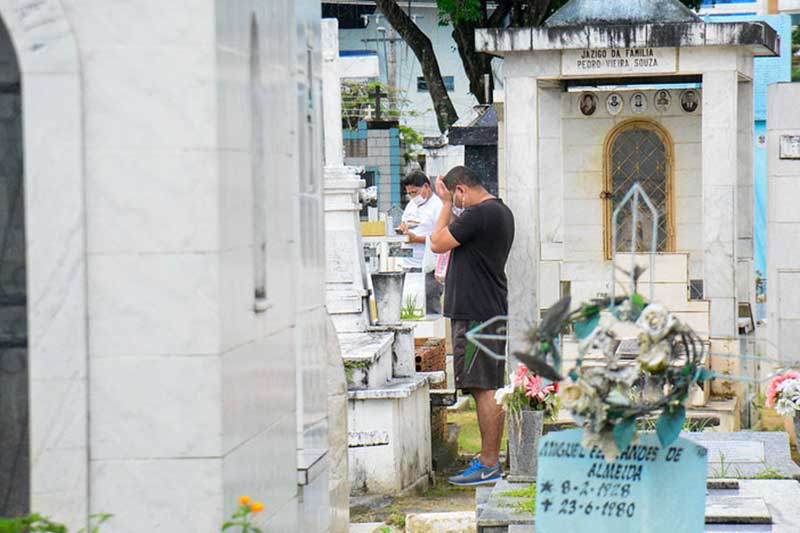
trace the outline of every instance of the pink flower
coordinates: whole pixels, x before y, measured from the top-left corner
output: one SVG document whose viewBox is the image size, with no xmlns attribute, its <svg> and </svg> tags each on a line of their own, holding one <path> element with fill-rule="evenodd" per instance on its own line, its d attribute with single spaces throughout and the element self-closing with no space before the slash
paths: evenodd
<svg viewBox="0 0 800 533">
<path fill-rule="evenodd" d="M 778 398 L 778 386 L 784 381 L 791 379 L 800 379 L 800 373 L 790 370 L 773 378 L 768 388 L 766 395 L 766 407 L 773 407 Z"/>
<path fill-rule="evenodd" d="M 544 401 L 547 395 L 556 391 L 553 383 L 544 384 L 544 378 L 537 376 L 530 376 L 527 384 L 525 388 L 526 396 L 530 398 L 534 398 L 540 401 Z"/>
<path fill-rule="evenodd" d="M 513 379 L 514 384 L 515 388 L 526 388 L 528 381 L 528 374 L 529 370 L 524 364 L 520 363 L 516 372 Z"/>
</svg>

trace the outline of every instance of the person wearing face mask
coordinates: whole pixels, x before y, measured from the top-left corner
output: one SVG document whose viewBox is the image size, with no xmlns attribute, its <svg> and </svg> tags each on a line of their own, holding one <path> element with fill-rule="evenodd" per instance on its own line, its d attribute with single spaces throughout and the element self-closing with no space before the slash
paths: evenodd
<svg viewBox="0 0 800 533">
<path fill-rule="evenodd" d="M 409 242 L 407 246 L 413 249 L 413 256 L 403 259 L 403 268 L 408 271 L 422 272 L 426 246 L 426 239 L 431 233 L 442 208 L 442 201 L 434 194 L 427 176 L 421 170 L 415 170 L 401 180 L 401 184 L 410 199 L 403 214 L 402 221 L 398 230 L 408 236 Z M 425 273 L 426 307 L 427 314 L 441 314 L 442 310 L 441 298 L 442 294 L 442 284 L 435 279 L 433 270 Z"/>
<path fill-rule="evenodd" d="M 504 412 L 495 400 L 495 391 L 505 385 L 505 362 L 491 357 L 466 339 L 466 333 L 480 324 L 496 316 L 507 315 L 508 310 L 505 268 L 514 237 L 514 218 L 510 209 L 500 200 L 485 189 L 479 176 L 469 168 L 458 165 L 436 181 L 436 193 L 442 198 L 443 208 L 431 234 L 431 250 L 437 254 L 451 251 L 445 284 L 444 315 L 451 319 L 452 341 L 456 388 L 474 396 L 481 437 L 481 452 L 463 472 L 449 478 L 449 482 L 456 485 L 477 485 L 494 483 L 502 478 L 499 455 L 504 423 Z M 506 341 L 490 340 L 484 342 L 494 353 L 504 355 Z M 505 333 L 498 323 L 481 332 L 498 335 Z"/>
</svg>

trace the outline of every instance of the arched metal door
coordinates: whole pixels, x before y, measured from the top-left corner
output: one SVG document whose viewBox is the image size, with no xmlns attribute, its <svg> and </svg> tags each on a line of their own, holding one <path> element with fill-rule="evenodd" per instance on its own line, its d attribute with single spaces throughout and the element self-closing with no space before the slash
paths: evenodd
<svg viewBox="0 0 800 533">
<path fill-rule="evenodd" d="M 621 125 L 611 132 L 606 143 L 605 171 L 605 189 L 603 196 L 606 201 L 605 211 L 606 257 L 611 258 L 611 214 L 634 183 L 639 182 L 653 202 L 659 213 L 657 241 L 657 252 L 674 251 L 674 239 L 672 225 L 672 144 L 667 133 L 654 123 L 643 121 L 633 121 Z M 617 228 L 617 252 L 630 252 L 633 218 L 630 206 L 621 212 Z M 651 220 L 648 214 L 641 212 L 637 224 L 637 251 L 649 252 L 652 238 Z"/>
</svg>

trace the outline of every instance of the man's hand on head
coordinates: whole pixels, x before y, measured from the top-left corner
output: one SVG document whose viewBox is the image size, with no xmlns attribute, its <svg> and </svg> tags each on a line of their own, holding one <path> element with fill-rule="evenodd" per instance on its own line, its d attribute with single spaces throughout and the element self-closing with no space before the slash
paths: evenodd
<svg viewBox="0 0 800 533">
<path fill-rule="evenodd" d="M 437 177 L 435 185 L 436 193 L 444 204 L 452 204 L 452 194 L 447 188 L 444 182 L 444 176 L 440 176 Z"/>
</svg>

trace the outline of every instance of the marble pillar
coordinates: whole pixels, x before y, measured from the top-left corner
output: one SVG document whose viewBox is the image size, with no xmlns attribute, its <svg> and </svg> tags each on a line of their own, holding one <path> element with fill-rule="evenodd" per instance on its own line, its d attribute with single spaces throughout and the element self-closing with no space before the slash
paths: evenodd
<svg viewBox="0 0 800 533">
<path fill-rule="evenodd" d="M 338 332 L 364 332 L 369 324 L 368 287 L 359 220 L 360 203 L 359 193 L 363 186 L 363 182 L 353 167 L 343 166 L 341 118 L 341 98 L 338 68 L 338 20 L 326 19 L 322 21 L 323 55 L 323 115 L 325 146 L 325 164 L 324 173 L 326 261 L 326 299 L 328 311 Z"/>
<path fill-rule="evenodd" d="M 737 259 L 736 268 L 737 302 L 749 302 L 751 306 L 755 306 L 754 247 L 754 152 L 753 147 L 754 131 L 753 96 L 753 80 L 740 80 L 738 86 L 738 169 L 736 214 L 737 236 L 736 255 Z"/>
<path fill-rule="evenodd" d="M 797 200 L 800 196 L 800 160 L 781 156 L 781 139 L 790 136 L 800 136 L 800 106 L 796 106 L 800 98 L 800 84 L 796 83 L 773 84 L 768 88 L 767 149 L 768 180 L 767 237 L 768 248 L 767 261 L 768 354 L 781 360 L 781 366 L 790 366 L 800 362 L 800 210 L 797 205 Z"/>
<path fill-rule="evenodd" d="M 738 73 L 734 70 L 705 72 L 703 76 L 702 106 L 703 110 L 702 124 L 703 212 L 703 251 L 704 295 L 710 302 L 710 338 L 715 339 L 731 338 L 737 336 L 736 313 L 736 220 L 737 182 L 739 178 L 738 141 Z"/>
<path fill-rule="evenodd" d="M 338 21 L 334 19 L 323 19 L 321 27 L 323 65 L 322 70 L 325 179 L 326 264 L 328 268 L 326 297 L 329 312 L 342 304 L 344 313 L 339 313 L 340 326 L 357 328 L 366 324 L 365 309 L 354 304 L 365 301 L 359 296 L 366 292 L 364 286 L 356 283 L 364 278 L 355 267 L 363 261 L 358 226 L 358 192 L 361 182 L 350 168 L 343 166 L 343 145 L 341 129 L 341 98 L 338 62 Z M 329 470 L 328 483 L 328 498 L 330 509 L 330 532 L 346 531 L 349 526 L 349 497 L 350 489 L 348 463 L 347 420 L 347 390 L 344 364 L 334 322 L 329 319 L 326 326 L 327 351 L 328 451 Z M 339 242 L 344 246 L 344 251 L 335 248 Z M 342 283 L 332 283 L 336 279 L 342 279 Z M 338 260 L 331 264 L 331 257 Z"/>
<path fill-rule="evenodd" d="M 539 204 L 539 226 L 541 254 L 540 258 L 538 307 L 543 310 L 554 304 L 560 298 L 560 281 L 561 263 L 564 258 L 564 181 L 562 153 L 561 86 L 546 86 L 539 89 L 539 171 L 540 175 Z"/>
<path fill-rule="evenodd" d="M 540 199 L 543 168 L 541 150 L 555 140 L 547 137 L 540 142 L 540 87 L 547 84 L 540 77 L 557 76 L 560 71 L 560 55 L 556 52 L 543 52 L 534 54 L 507 56 L 504 67 L 505 77 L 505 109 L 514 111 L 505 114 L 505 136 L 506 202 L 514 214 L 516 232 L 513 246 L 507 264 L 509 309 L 509 353 L 527 348 L 524 331 L 539 315 L 539 279 L 541 250 L 540 243 Z"/>
</svg>

